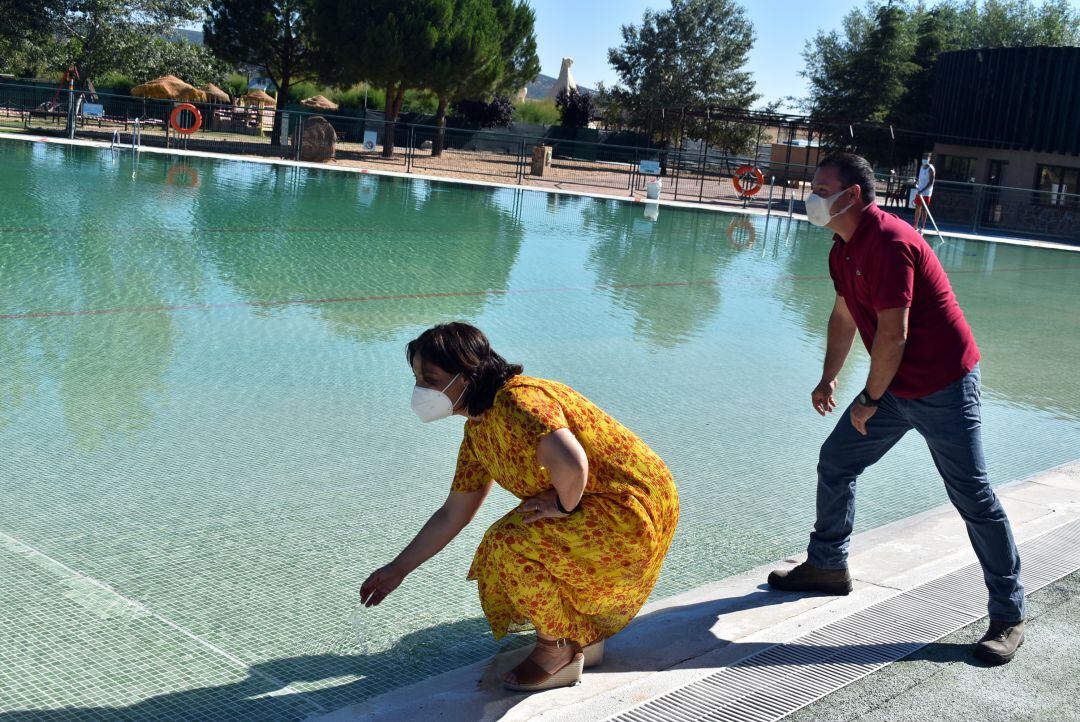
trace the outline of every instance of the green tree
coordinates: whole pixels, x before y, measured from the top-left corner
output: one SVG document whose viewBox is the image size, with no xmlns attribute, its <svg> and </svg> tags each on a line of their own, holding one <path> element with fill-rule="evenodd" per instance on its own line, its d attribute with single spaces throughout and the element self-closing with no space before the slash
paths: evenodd
<svg viewBox="0 0 1080 722">
<path fill-rule="evenodd" d="M 810 82 L 814 116 L 825 121 L 836 120 L 836 125 L 826 126 L 825 139 L 833 146 L 843 147 L 852 144 L 851 132 L 844 121 L 854 121 L 883 124 L 891 120 L 892 112 L 906 93 L 910 79 L 919 69 L 911 60 L 914 50 L 913 17 L 899 5 L 887 4 L 878 7 L 870 13 L 855 13 L 845 21 L 846 38 L 841 39 L 836 31 L 829 34 L 826 46 L 830 52 L 817 55 L 809 65 L 806 75 Z M 887 159 L 891 149 L 891 136 L 886 128 L 875 128 L 871 130 L 860 130 L 858 149 L 876 161 Z"/>
<path fill-rule="evenodd" d="M 325 2 L 315 3 L 312 21 L 318 43 L 329 51 L 319 64 L 324 80 L 337 82 L 365 80 L 386 89 L 383 157 L 392 157 L 394 149 L 395 122 L 401 110 L 407 88 L 424 88 L 427 67 L 440 40 L 440 35 L 452 20 L 453 0 L 342 0 L 333 3 Z"/>
<path fill-rule="evenodd" d="M 217 56 L 233 64 L 246 64 L 261 68 L 277 87 L 277 111 L 283 111 L 289 96 L 289 88 L 292 83 L 314 78 L 313 69 L 317 63 L 316 53 L 308 20 L 311 8 L 311 0 L 210 0 L 204 24 L 204 40 Z M 280 145 L 280 126 L 282 116 L 280 112 L 275 115 L 271 144 Z"/>
<path fill-rule="evenodd" d="M 438 98 L 435 122 L 438 129 L 432 145 L 432 156 L 440 156 L 444 142 L 446 111 L 449 104 L 477 86 L 492 86 L 497 80 L 500 72 L 499 57 L 501 34 L 493 4 L 488 0 L 453 0 L 451 20 L 441 31 L 432 51 L 430 61 L 426 64 L 422 84 L 434 92 Z"/>
<path fill-rule="evenodd" d="M 54 5 L 52 34 L 62 39 L 67 57 L 79 68 L 83 78 L 92 79 L 98 74 L 111 70 L 126 72 L 139 65 L 148 43 L 156 39 L 169 36 L 179 25 L 199 19 L 202 13 L 200 0 L 57 0 Z"/>
<path fill-rule="evenodd" d="M 446 110 L 450 103 L 467 100 L 486 104 L 494 97 L 506 96 L 536 77 L 540 69 L 534 32 L 535 14 L 523 0 L 454 0 L 453 21 L 443 31 L 433 51 L 423 82 L 439 98 L 435 121 L 439 130 L 433 143 L 432 156 L 440 155 L 443 144 Z"/>
<path fill-rule="evenodd" d="M 754 29 L 743 8 L 733 0 L 673 0 L 670 10 L 658 12 L 646 10 L 640 26 L 622 26 L 623 45 L 608 50 L 609 62 L 619 76 L 619 84 L 600 98 L 601 103 L 622 114 L 624 123 L 644 128 L 649 126 L 649 112 L 655 108 L 722 106 L 746 109 L 761 97 L 754 92 L 754 82 L 745 68 L 755 38 Z M 745 143 L 745 130 L 694 121 L 688 124 L 687 134 L 730 149 Z"/>
</svg>

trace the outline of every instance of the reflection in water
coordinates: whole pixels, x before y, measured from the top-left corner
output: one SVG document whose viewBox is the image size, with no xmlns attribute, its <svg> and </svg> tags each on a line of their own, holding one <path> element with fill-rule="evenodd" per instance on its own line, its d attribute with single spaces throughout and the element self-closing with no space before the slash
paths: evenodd
<svg viewBox="0 0 1080 722">
<path fill-rule="evenodd" d="M 175 292 L 189 302 L 198 296 L 202 268 L 185 244 L 154 229 L 155 216 L 169 215 L 159 205 L 135 196 L 125 172 L 104 173 L 93 160 L 65 149 L 29 146 L 35 158 L 59 156 L 65 164 L 60 175 L 52 163 L 30 165 L 32 172 L 25 175 L 20 202 L 10 209 L 3 250 L 4 283 L 0 283 L 0 309 L 7 314 L 57 313 L 107 310 L 119 306 L 132 308 L 159 307 L 175 301 Z M 154 402 L 164 393 L 164 377 L 177 339 L 174 319 L 166 313 L 0 319 L 0 368 L 6 369 L 0 388 L 0 426 L 46 381 L 53 385 L 79 450 L 94 451 L 111 435 L 145 428 L 152 419 Z M 92 195 L 68 189 L 88 182 L 101 192 Z M 55 198 L 66 199 L 59 207 Z"/>
<path fill-rule="evenodd" d="M 231 195 L 201 194 L 196 209 L 196 242 L 202 254 L 209 259 L 223 281 L 249 303 L 289 300 L 330 300 L 312 307 L 341 334 L 359 340 L 393 337 L 402 329 L 458 318 L 473 319 L 488 302 L 487 289 L 505 289 L 522 240 L 522 228 L 511 210 L 500 207 L 499 198 L 505 191 L 483 188 L 466 194 L 446 192 L 446 188 L 386 179 L 374 184 L 364 177 L 359 193 L 365 204 L 357 208 L 355 186 L 329 174 L 311 174 L 283 168 L 261 179 L 269 186 L 260 191 L 245 187 L 242 192 L 255 198 L 246 208 L 261 230 L 257 233 L 229 233 L 214 227 L 229 210 Z M 291 181 L 298 176 L 307 181 L 299 188 Z M 285 184 L 293 193 L 280 193 L 278 185 Z M 256 313 L 273 314 L 278 310 L 261 310 Z M 340 299 L 370 299 L 354 302 Z M 431 304 L 432 295 L 441 300 Z"/>
<path fill-rule="evenodd" d="M 617 303 L 634 314 L 636 335 L 646 342 L 662 347 L 677 345 L 699 335 L 719 306 L 721 291 L 715 280 L 730 257 L 722 241 L 724 222 L 719 214 L 700 212 L 666 213 L 654 223 L 639 225 L 630 216 L 636 214 L 632 206 L 614 201 L 593 200 L 582 211 L 583 225 L 598 237 L 589 254 L 589 267 L 595 271 L 598 285 L 609 287 L 608 292 Z"/>
</svg>

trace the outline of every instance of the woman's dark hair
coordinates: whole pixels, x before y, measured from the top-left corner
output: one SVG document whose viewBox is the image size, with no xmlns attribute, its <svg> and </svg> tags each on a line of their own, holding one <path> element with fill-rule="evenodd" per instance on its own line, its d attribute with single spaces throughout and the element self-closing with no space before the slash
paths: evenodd
<svg viewBox="0 0 1080 722">
<path fill-rule="evenodd" d="M 429 362 L 450 373 L 462 375 L 469 383 L 466 393 L 468 413 L 474 417 L 492 407 L 496 393 L 508 379 L 523 372 L 523 366 L 508 363 L 503 357 L 493 351 L 487 338 L 477 327 L 461 322 L 435 325 L 407 344 L 406 351 L 407 360 L 411 365 L 416 354 L 424 361 Z"/>
<path fill-rule="evenodd" d="M 875 200 L 875 177 L 873 169 L 865 158 L 851 153 L 842 152 L 829 155 L 818 163 L 817 168 L 831 167 L 836 169 L 838 177 L 845 188 L 858 184 L 861 189 L 861 197 L 864 205 L 868 205 Z"/>
</svg>

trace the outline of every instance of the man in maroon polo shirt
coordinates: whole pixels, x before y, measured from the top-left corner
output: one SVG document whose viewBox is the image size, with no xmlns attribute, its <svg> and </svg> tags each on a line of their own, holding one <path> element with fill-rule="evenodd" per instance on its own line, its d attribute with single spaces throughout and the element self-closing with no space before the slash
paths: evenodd
<svg viewBox="0 0 1080 722">
<path fill-rule="evenodd" d="M 836 381 L 857 332 L 872 356 L 867 382 L 821 448 L 818 467 L 817 518 L 808 549 L 808 562 L 769 574 L 768 584 L 776 589 L 847 594 L 853 588 L 847 566 L 848 548 L 853 526 L 856 478 L 913 428 L 924 437 L 951 500 L 963 518 L 989 590 L 989 630 L 976 645 L 975 653 L 986 662 L 1010 662 L 1024 635 L 1025 598 L 1019 575 L 1020 561 L 1007 516 L 988 480 L 981 440 L 979 350 L 936 254 L 911 226 L 876 206 L 873 170 L 863 157 L 841 152 L 820 161 L 806 203 L 808 220 L 836 232 L 828 264 L 837 294 L 829 322 L 823 378 L 812 393 L 812 405 L 822 417 L 834 409 Z"/>
</svg>

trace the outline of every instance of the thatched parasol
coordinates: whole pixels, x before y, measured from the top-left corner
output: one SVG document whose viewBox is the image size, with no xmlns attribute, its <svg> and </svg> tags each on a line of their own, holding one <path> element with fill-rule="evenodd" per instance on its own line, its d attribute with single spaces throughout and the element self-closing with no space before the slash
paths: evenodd
<svg viewBox="0 0 1080 722">
<path fill-rule="evenodd" d="M 211 101 L 220 104 L 228 104 L 230 101 L 230 96 L 224 91 L 217 86 L 209 82 L 203 89 Z"/>
<path fill-rule="evenodd" d="M 167 75 L 137 86 L 131 89 L 131 95 L 147 98 L 169 100 L 182 100 L 203 103 L 207 102 L 207 94 L 172 75 Z"/>
<path fill-rule="evenodd" d="M 310 108 L 321 110 L 328 110 L 335 111 L 339 109 L 339 105 L 331 101 L 322 95 L 317 95 L 302 100 L 299 102 L 303 105 Z"/>
<path fill-rule="evenodd" d="M 256 90 L 248 93 L 240 98 L 240 102 L 245 105 L 256 105 L 260 106 L 271 105 L 276 105 L 276 100 L 265 92 L 261 90 Z"/>
</svg>

